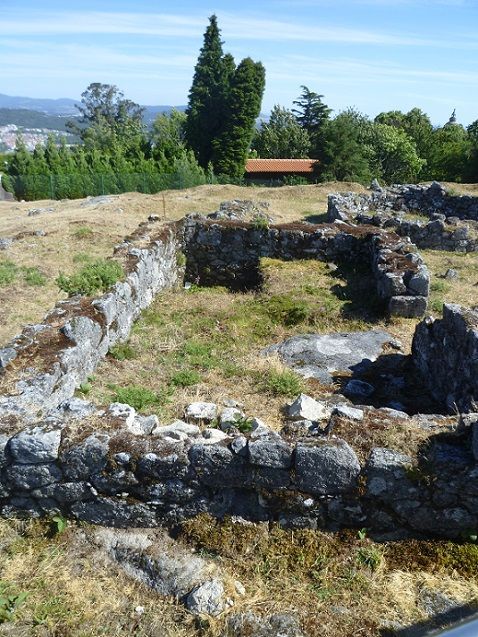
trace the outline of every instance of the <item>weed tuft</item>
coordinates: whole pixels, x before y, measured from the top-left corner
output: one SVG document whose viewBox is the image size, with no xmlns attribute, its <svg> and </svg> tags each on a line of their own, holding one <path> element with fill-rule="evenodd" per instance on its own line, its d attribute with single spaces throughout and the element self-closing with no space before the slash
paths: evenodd
<svg viewBox="0 0 478 637">
<path fill-rule="evenodd" d="M 110 348 L 108 354 L 116 360 L 121 361 L 134 359 L 136 355 L 134 348 L 128 343 L 118 343 Z"/>
<path fill-rule="evenodd" d="M 295 373 L 287 369 L 281 370 L 271 369 L 266 374 L 263 384 L 264 390 L 273 394 L 290 397 L 294 397 L 303 392 L 304 388 L 303 380 Z"/>
<path fill-rule="evenodd" d="M 163 405 L 166 397 L 141 386 L 135 385 L 131 385 L 124 387 L 113 386 L 114 392 L 112 396 L 112 402 L 126 403 L 138 411 L 142 411 L 150 407 Z"/>
<path fill-rule="evenodd" d="M 57 277 L 56 282 L 59 288 L 70 296 L 78 294 L 85 295 L 92 295 L 99 291 L 104 292 L 115 283 L 124 276 L 124 270 L 119 262 L 112 260 L 100 259 L 84 266 L 78 273 L 68 276 L 62 273 Z"/>
</svg>

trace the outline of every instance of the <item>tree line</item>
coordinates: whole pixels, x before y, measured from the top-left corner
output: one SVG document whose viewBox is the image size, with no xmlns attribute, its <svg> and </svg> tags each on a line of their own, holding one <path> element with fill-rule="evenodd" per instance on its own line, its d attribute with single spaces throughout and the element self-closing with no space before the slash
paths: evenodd
<svg viewBox="0 0 478 637">
<path fill-rule="evenodd" d="M 373 120 L 351 107 L 335 116 L 319 94 L 303 86 L 291 109 L 278 105 L 273 108 L 269 120 L 257 126 L 265 84 L 265 70 L 262 64 L 247 57 L 236 65 L 233 56 L 224 52 L 216 17 L 210 17 L 195 69 L 186 113 L 176 111 L 158 116 L 149 131 L 144 125 L 142 108 L 124 96 L 115 85 L 91 83 L 82 95 L 78 119 L 67 123 L 67 129 L 81 140 L 79 144 L 68 146 L 64 140 L 59 146 L 52 136 L 45 146 L 37 146 L 33 152 L 28 151 L 20 136 L 15 152 L 7 160 L 4 186 L 23 199 L 72 198 L 129 191 L 154 192 L 167 188 L 186 187 L 214 181 L 242 183 L 246 158 L 312 158 L 317 160 L 316 181 L 357 181 L 365 184 L 375 177 L 386 183 L 436 179 L 446 181 L 478 181 L 478 119 L 466 129 L 452 118 L 443 127 L 434 127 L 426 114 L 416 107 L 407 113 L 395 111 L 381 113 Z"/>
</svg>

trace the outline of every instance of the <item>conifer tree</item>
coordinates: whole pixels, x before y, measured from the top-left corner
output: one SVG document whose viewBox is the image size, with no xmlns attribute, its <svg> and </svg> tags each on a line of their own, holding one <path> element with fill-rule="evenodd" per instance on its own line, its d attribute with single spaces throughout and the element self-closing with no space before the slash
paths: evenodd
<svg viewBox="0 0 478 637">
<path fill-rule="evenodd" d="M 265 84 L 265 71 L 262 63 L 254 63 L 251 58 L 245 58 L 238 66 L 231 80 L 228 104 L 228 110 L 224 124 L 224 131 L 213 143 L 215 168 L 218 173 L 226 174 L 236 179 L 240 179 L 243 175 L 248 152 L 253 136 L 255 121 L 259 115 Z"/>
<path fill-rule="evenodd" d="M 199 55 L 189 95 L 189 101 L 187 110 L 186 137 L 187 143 L 195 153 L 200 165 L 206 167 L 213 158 L 213 141 L 221 134 L 224 120 L 230 78 L 234 68 L 234 62 L 232 56 L 224 56 L 216 15 L 211 15 L 204 37 L 204 43 Z"/>
</svg>

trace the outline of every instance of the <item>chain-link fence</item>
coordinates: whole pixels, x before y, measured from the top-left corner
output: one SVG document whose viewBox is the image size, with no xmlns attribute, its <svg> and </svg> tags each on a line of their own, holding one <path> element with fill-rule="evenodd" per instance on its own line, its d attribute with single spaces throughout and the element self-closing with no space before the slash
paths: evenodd
<svg viewBox="0 0 478 637">
<path fill-rule="evenodd" d="M 144 173 L 120 174 L 116 173 L 94 174 L 74 174 L 3 176 L 3 183 L 6 190 L 13 193 L 18 200 L 61 199 L 71 199 L 102 195 L 117 194 L 128 192 L 137 192 L 151 194 L 170 189 L 183 189 L 207 183 L 221 183 L 225 180 L 211 175 L 207 178 L 200 174 L 183 171 L 175 173 Z"/>
</svg>

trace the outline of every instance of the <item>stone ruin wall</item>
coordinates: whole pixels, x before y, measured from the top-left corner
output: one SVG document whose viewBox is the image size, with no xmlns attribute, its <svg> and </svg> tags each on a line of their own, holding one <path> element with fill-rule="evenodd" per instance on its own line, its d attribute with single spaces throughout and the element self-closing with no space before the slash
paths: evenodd
<svg viewBox="0 0 478 637">
<path fill-rule="evenodd" d="M 418 248 L 465 252 L 478 252 L 478 205 L 476 197 L 451 195 L 439 184 L 435 182 L 429 186 L 413 185 L 400 185 L 384 188 L 377 187 L 369 194 L 346 193 L 329 195 L 328 206 L 328 221 L 339 220 L 356 223 L 372 225 L 390 230 L 403 237 L 408 237 Z M 418 214 L 429 217 L 430 221 L 414 220 L 403 218 L 406 213 Z"/>
<path fill-rule="evenodd" d="M 171 287 L 182 280 L 179 251 L 187 253 L 187 272 L 203 283 L 247 283 L 246 271 L 255 270 L 259 256 L 291 258 L 368 258 L 376 286 L 391 277 L 403 294 L 389 295 L 397 289 L 388 282 L 382 297 L 389 303 L 398 296 L 423 299 L 429 282 L 418 256 L 409 257 L 409 244 L 378 230 L 347 231 L 342 225 L 258 229 L 246 224 L 215 224 L 192 217 L 183 225 L 173 224 L 157 232 L 149 225 L 118 250 L 127 264 L 127 278 L 97 300 L 75 299 L 60 303 L 41 326 L 31 327 L 0 352 L 0 361 L 4 370 L 0 414 L 0 505 L 2 514 L 42 515 L 57 511 L 94 523 L 122 527 L 174 524 L 204 511 L 219 517 L 230 514 L 253 520 L 276 520 L 289 527 L 338 528 L 345 526 L 369 527 L 373 532 L 394 535 L 413 532 L 455 537 L 478 527 L 478 451 L 472 439 L 473 414 L 464 426 L 455 422 L 458 438 L 435 445 L 433 455 L 411 458 L 390 449 L 375 448 L 363 459 L 345 441 L 333 436 L 324 437 L 306 431 L 296 438 L 275 433 L 256 420 L 250 433 L 203 428 L 204 422 L 178 422 L 162 427 L 155 416 L 142 417 L 129 406 L 114 404 L 103 410 L 71 396 L 113 344 L 127 338 L 132 322 L 161 289 Z"/>
</svg>

